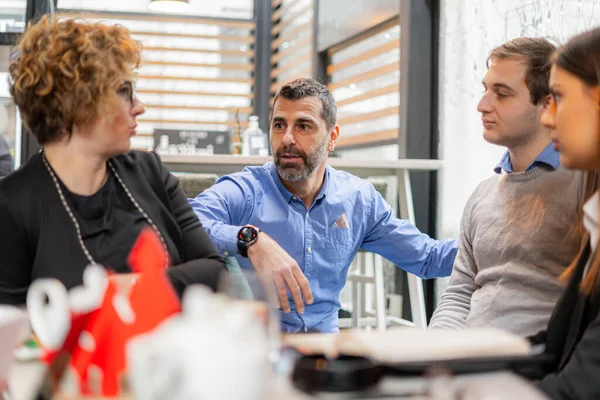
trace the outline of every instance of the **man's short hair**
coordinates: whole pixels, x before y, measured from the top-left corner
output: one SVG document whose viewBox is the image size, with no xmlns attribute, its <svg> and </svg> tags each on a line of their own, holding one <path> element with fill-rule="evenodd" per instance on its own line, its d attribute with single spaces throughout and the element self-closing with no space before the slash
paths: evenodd
<svg viewBox="0 0 600 400">
<path fill-rule="evenodd" d="M 523 59 L 526 63 L 527 67 L 526 76 L 526 84 L 529 91 L 532 104 L 536 105 L 550 94 L 549 85 L 549 79 L 552 57 L 557 47 L 545 38 L 520 37 L 507 42 L 495 48 L 491 51 L 486 63 L 488 69 L 493 59 Z"/>
<path fill-rule="evenodd" d="M 306 78 L 300 78 L 286 84 L 280 88 L 274 98 L 273 105 L 273 110 L 279 97 L 283 98 L 290 101 L 296 101 L 308 97 L 318 97 L 320 100 L 322 105 L 321 116 L 326 122 L 328 129 L 332 129 L 336 124 L 337 107 L 333 96 L 326 86 L 312 79 Z M 272 110 L 271 112 L 271 119 L 272 117 Z"/>
</svg>

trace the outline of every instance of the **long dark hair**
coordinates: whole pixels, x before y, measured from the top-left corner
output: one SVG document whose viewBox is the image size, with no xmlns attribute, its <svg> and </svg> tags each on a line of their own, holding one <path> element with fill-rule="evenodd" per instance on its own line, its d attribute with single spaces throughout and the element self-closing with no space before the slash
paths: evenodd
<svg viewBox="0 0 600 400">
<path fill-rule="evenodd" d="M 553 62 L 556 66 L 574 75 L 591 88 L 600 87 L 600 27 L 577 35 L 571 39 L 555 53 Z M 582 291 L 587 294 L 595 293 L 598 289 L 598 283 L 600 276 L 600 251 L 596 251 L 591 258 L 591 263 L 587 274 L 581 284 Z M 580 191 L 580 203 L 584 202 L 600 188 L 599 180 L 600 176 L 599 171 L 585 171 Z M 581 258 L 580 254 L 560 277 L 566 280 L 571 278 L 576 267 Z M 583 211 L 580 207 L 580 220 L 583 220 Z"/>
</svg>

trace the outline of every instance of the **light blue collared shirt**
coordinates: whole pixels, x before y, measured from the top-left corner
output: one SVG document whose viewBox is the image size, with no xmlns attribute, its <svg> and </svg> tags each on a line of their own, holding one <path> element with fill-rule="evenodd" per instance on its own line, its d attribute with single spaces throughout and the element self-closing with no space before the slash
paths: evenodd
<svg viewBox="0 0 600 400">
<path fill-rule="evenodd" d="M 327 166 L 323 186 L 309 209 L 283 185 L 273 163 L 269 162 L 260 167 L 247 167 L 241 172 L 220 178 L 214 186 L 189 201 L 214 243 L 223 255 L 236 257 L 242 268 L 252 268 L 249 260 L 238 255 L 236 237 L 242 226 L 250 224 L 258 227 L 275 240 L 295 259 L 309 281 L 314 300 L 313 305 L 307 305 L 303 314 L 297 313 L 290 296 L 291 313 L 281 313 L 282 329 L 288 332 L 311 331 L 338 332 L 339 295 L 346 282 L 348 268 L 360 248 L 379 254 L 408 272 L 423 278 L 450 276 L 457 249 L 456 241 L 449 239 L 437 241 L 422 233 L 408 221 L 396 218 L 395 213 L 370 183 L 348 173 Z M 343 221 L 346 216 L 348 228 L 336 227 L 336 221 Z"/>
<path fill-rule="evenodd" d="M 551 166 L 555 170 L 559 167 L 560 163 L 560 156 L 559 152 L 554 149 L 554 144 L 552 141 L 534 160 L 528 167 L 526 170 L 526 172 L 532 169 L 535 165 L 540 163 L 545 164 Z M 513 173 L 513 167 L 510 158 L 509 150 L 508 152 L 507 150 L 498 164 L 494 169 L 495 172 L 499 174 L 503 170 L 508 173 Z"/>
</svg>

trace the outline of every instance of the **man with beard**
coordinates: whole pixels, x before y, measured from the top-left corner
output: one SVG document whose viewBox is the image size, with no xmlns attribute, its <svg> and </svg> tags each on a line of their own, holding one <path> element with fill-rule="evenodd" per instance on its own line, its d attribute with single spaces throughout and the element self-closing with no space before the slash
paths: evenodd
<svg viewBox="0 0 600 400">
<path fill-rule="evenodd" d="M 242 172 L 223 177 L 210 189 L 203 192 L 190 202 L 215 244 L 224 256 L 235 256 L 242 267 L 267 272 L 273 279 L 277 289 L 281 310 L 282 329 L 287 332 L 317 331 L 324 332 L 338 332 L 339 293 L 345 284 L 349 266 L 360 248 L 379 254 L 408 272 L 425 279 L 450 275 L 457 249 L 455 240 L 437 241 L 422 233 L 408 221 L 398 219 L 390 207 L 370 183 L 352 175 L 327 166 L 327 155 L 334 150 L 339 131 L 336 121 L 336 104 L 328 88 L 311 79 L 299 79 L 283 86 L 275 97 L 270 118 L 270 143 L 274 161 L 259 167 L 247 167 Z"/>
</svg>

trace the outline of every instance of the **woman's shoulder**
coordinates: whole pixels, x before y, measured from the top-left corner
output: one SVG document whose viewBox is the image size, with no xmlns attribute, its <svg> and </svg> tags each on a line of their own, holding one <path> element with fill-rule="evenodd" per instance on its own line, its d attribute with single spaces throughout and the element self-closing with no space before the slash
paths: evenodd
<svg viewBox="0 0 600 400">
<path fill-rule="evenodd" d="M 117 170 L 130 185 L 130 189 L 143 191 L 149 187 L 156 194 L 161 197 L 165 197 L 165 174 L 169 174 L 163 166 L 159 157 L 155 152 L 133 150 L 124 154 L 117 156 L 112 159 Z"/>
<path fill-rule="evenodd" d="M 155 152 L 151 151 L 135 150 L 131 150 L 126 153 L 116 156 L 112 159 L 117 163 L 129 166 L 145 167 L 150 166 L 158 166 L 160 161 L 158 156 Z"/>
<path fill-rule="evenodd" d="M 45 182 L 45 178 L 50 178 L 44 174 L 45 170 L 42 163 L 40 154 L 38 153 L 33 156 L 22 166 L 4 178 L 0 180 L 0 198 L 9 199 L 17 197 L 27 196 L 38 191 L 42 190 L 40 183 Z"/>
<path fill-rule="evenodd" d="M 39 200 L 47 197 L 45 194 L 52 188 L 50 178 L 42 163 L 40 154 L 36 154 L 29 159 L 24 165 L 4 178 L 0 180 L 0 208 L 7 212 L 15 217 L 18 215 L 30 217 L 34 214 L 41 204 Z"/>
<path fill-rule="evenodd" d="M 127 170 L 137 174 L 141 173 L 147 177 L 160 177 L 162 168 L 160 160 L 157 154 L 150 151 L 132 150 L 128 152 L 117 156 L 112 159 L 121 169 Z"/>
</svg>

